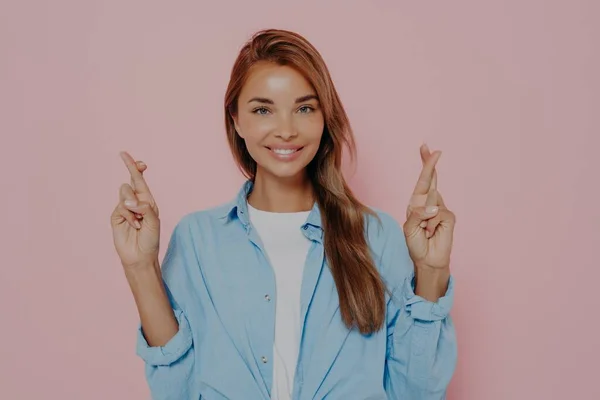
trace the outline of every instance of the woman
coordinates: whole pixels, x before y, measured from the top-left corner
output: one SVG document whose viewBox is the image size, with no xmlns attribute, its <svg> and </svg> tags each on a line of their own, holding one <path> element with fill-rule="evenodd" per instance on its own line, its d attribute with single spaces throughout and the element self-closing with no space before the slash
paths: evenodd
<svg viewBox="0 0 600 400">
<path fill-rule="evenodd" d="M 234 158 L 248 179 L 233 201 L 216 208 L 185 214 L 173 231 L 161 269 L 159 262 L 159 212 L 142 174 L 147 168 L 124 151 L 121 155 L 131 174 L 131 184 L 121 186 L 119 203 L 112 216 L 114 241 L 139 311 L 138 353 L 145 362 L 147 379 L 154 399 L 442 399 L 456 364 L 455 332 L 448 313 L 453 299 L 449 264 L 454 218 L 437 191 L 435 167 L 441 153 L 421 148 L 423 168 L 410 203 L 403 229 L 386 213 L 367 208 L 352 194 L 341 172 L 342 146 L 355 150 L 350 124 L 323 60 L 315 48 L 296 33 L 278 30 L 259 31 L 241 50 L 233 68 L 225 99 L 225 122 L 228 139 Z"/>
</svg>

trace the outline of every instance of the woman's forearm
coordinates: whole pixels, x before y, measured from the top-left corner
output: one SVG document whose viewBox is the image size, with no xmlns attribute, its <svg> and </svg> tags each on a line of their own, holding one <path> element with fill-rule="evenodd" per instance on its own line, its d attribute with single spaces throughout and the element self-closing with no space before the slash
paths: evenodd
<svg viewBox="0 0 600 400">
<path fill-rule="evenodd" d="M 416 283 L 415 294 L 426 299 L 427 300 L 433 302 L 437 302 L 440 297 L 444 296 L 448 288 L 448 284 L 450 276 L 450 272 L 449 268 L 437 269 L 438 268 L 421 267 L 417 266 L 415 269 Z"/>
<path fill-rule="evenodd" d="M 126 270 L 125 273 L 133 295 L 138 311 L 144 336 L 148 344 L 153 347 L 163 346 L 178 332 L 178 324 L 164 286 L 161 274 L 160 266 L 158 260 L 154 264 L 145 266 L 139 266 L 130 270 Z"/>
</svg>

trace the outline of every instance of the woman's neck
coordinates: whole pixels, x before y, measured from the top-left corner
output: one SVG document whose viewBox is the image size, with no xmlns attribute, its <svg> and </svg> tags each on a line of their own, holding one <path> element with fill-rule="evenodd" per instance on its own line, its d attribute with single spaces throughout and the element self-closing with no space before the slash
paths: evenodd
<svg viewBox="0 0 600 400">
<path fill-rule="evenodd" d="M 291 212 L 310 211 L 314 203 L 314 194 L 312 185 L 307 177 L 302 177 L 284 180 L 276 177 L 266 176 L 263 174 L 257 173 L 252 190 L 248 198 L 249 204 L 256 209 L 264 211 L 286 213 Z"/>
</svg>

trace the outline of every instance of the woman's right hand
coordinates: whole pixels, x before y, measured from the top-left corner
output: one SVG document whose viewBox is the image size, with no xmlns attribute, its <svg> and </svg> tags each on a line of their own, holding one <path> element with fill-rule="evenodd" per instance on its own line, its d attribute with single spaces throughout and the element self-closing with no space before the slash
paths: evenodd
<svg viewBox="0 0 600 400">
<path fill-rule="evenodd" d="M 123 266 L 127 270 L 155 264 L 158 260 L 160 233 L 160 227 L 159 212 L 153 197 L 141 173 L 147 168 L 144 163 L 135 161 L 127 152 L 121 152 L 120 154 L 131 175 L 131 184 L 124 183 L 120 188 L 119 195 L 119 201 L 111 216 L 111 222 L 114 244 Z"/>
</svg>

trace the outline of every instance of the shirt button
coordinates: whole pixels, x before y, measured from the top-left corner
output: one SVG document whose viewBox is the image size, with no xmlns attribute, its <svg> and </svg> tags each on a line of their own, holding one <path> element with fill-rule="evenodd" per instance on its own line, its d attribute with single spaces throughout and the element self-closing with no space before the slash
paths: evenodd
<svg viewBox="0 0 600 400">
<path fill-rule="evenodd" d="M 263 357 L 262 355 L 261 360 L 263 363 L 267 363 L 268 361 L 266 357 L 264 355 Z"/>
<path fill-rule="evenodd" d="M 269 296 L 267 293 L 264 297 L 267 302 L 270 302 L 271 300 L 270 296 Z"/>
<path fill-rule="evenodd" d="M 302 228 L 305 230 L 309 229 L 308 228 L 308 225 L 306 225 Z"/>
</svg>

